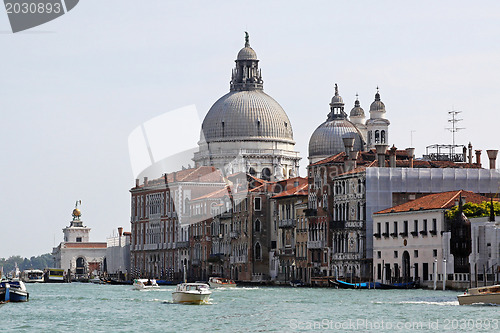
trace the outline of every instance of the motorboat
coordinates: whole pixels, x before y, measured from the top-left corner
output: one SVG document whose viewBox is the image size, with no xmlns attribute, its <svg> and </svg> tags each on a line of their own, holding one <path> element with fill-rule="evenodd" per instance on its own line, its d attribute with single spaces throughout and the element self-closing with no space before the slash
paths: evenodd
<svg viewBox="0 0 500 333">
<path fill-rule="evenodd" d="M 15 280 L 11 281 L 9 281 L 10 287 L 10 302 L 25 302 L 29 300 L 29 294 L 23 281 Z"/>
<path fill-rule="evenodd" d="M 158 289 L 160 288 L 155 279 L 134 279 L 133 284 L 134 289 L 139 290 L 151 290 Z"/>
<path fill-rule="evenodd" d="M 25 302 L 29 300 L 29 294 L 23 281 L 20 281 L 16 279 L 14 280 L 1 282 L 0 284 L 0 288 L 8 290 L 9 294 L 9 301 L 12 302 Z M 6 297 L 5 295 L 4 298 Z"/>
<path fill-rule="evenodd" d="M 493 285 L 491 286 L 487 286 L 467 289 L 464 294 L 458 296 L 458 301 L 460 305 L 469 305 L 477 303 L 490 304 L 496 304 L 500 305 L 500 285 Z"/>
<path fill-rule="evenodd" d="M 35 269 L 32 269 L 28 270 L 24 270 L 22 274 L 21 273 L 22 279 L 25 283 L 31 283 L 44 282 L 44 272 L 41 270 Z"/>
<path fill-rule="evenodd" d="M 236 283 L 232 280 L 226 278 L 216 277 L 210 277 L 208 283 L 211 289 L 212 288 L 218 288 L 222 287 L 229 288 L 236 287 Z"/>
<path fill-rule="evenodd" d="M 195 304 L 207 304 L 212 291 L 209 290 L 209 285 L 204 283 L 181 283 L 177 285 L 176 290 L 172 293 L 173 301 L 174 303 Z"/>
</svg>

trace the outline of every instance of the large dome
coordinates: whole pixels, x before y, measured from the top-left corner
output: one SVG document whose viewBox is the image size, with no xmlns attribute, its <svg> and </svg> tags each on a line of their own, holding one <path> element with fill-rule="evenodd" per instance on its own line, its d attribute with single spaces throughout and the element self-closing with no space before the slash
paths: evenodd
<svg viewBox="0 0 500 333">
<path fill-rule="evenodd" d="M 363 151 L 363 146 L 361 134 L 354 124 L 345 119 L 336 119 L 331 121 L 327 120 L 316 129 L 312 135 L 309 142 L 309 158 L 331 156 L 339 153 L 345 151 L 343 140 L 343 138 L 354 138 L 353 151 Z"/>
<path fill-rule="evenodd" d="M 261 90 L 248 90 L 246 91 L 232 91 L 222 97 L 211 107 L 204 120 L 202 126 L 202 131 L 206 142 L 240 140 L 251 140 L 280 141 L 293 143 L 293 131 L 289 120 L 285 112 L 278 102 Z"/>
</svg>

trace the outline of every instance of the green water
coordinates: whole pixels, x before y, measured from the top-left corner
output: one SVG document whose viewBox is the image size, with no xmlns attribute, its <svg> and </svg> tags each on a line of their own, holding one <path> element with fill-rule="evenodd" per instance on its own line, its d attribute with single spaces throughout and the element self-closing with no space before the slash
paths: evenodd
<svg viewBox="0 0 500 333">
<path fill-rule="evenodd" d="M 500 331 L 500 306 L 459 306 L 456 297 L 456 291 L 402 290 L 346 290 L 311 288 L 263 287 L 212 290 L 211 305 L 180 305 L 171 303 L 171 293 L 175 288 L 162 286 L 160 290 L 148 291 L 137 291 L 128 286 L 71 283 L 67 284 L 27 284 L 31 300 L 26 303 L 9 303 L 0 308 L 0 331 L 15 332 L 234 332 L 283 332 L 306 331 L 341 332 L 409 332 L 473 332 Z"/>
</svg>

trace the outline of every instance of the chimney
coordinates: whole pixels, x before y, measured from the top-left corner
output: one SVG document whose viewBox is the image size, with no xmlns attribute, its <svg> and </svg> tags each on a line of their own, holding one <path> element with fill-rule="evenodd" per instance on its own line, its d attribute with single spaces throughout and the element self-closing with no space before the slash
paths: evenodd
<svg viewBox="0 0 500 333">
<path fill-rule="evenodd" d="M 144 177 L 144 186 L 147 186 L 148 184 L 148 177 Z"/>
<path fill-rule="evenodd" d="M 409 168 L 413 168 L 414 167 L 413 162 L 414 164 L 414 154 L 415 148 L 406 148 L 407 154 L 409 157 Z"/>
<path fill-rule="evenodd" d="M 123 232 L 123 227 L 118 227 L 118 233 L 120 237 L 122 236 Z"/>
<path fill-rule="evenodd" d="M 478 166 L 481 167 L 481 152 L 483 151 L 479 150 L 475 150 L 476 158 L 476 164 L 480 165 Z"/>
<path fill-rule="evenodd" d="M 487 154 L 489 159 L 489 168 L 491 169 L 495 169 L 496 167 L 496 160 L 498 152 L 498 150 L 487 150 Z"/>
<path fill-rule="evenodd" d="M 139 179 L 136 179 L 135 182 L 135 186 L 136 188 L 139 187 Z"/>
<path fill-rule="evenodd" d="M 383 144 L 377 144 L 375 145 L 376 149 L 378 164 L 379 167 L 385 167 L 385 156 L 387 148 L 387 145 Z"/>
<path fill-rule="evenodd" d="M 463 147 L 463 162 L 465 163 L 467 160 L 467 149 L 464 145 Z"/>
<path fill-rule="evenodd" d="M 469 142 L 468 147 L 469 152 L 468 153 L 468 163 L 471 164 L 472 164 L 472 146 L 471 142 Z"/>
<path fill-rule="evenodd" d="M 354 140 L 356 139 L 352 138 L 344 138 L 342 139 L 344 144 L 346 154 L 349 158 L 349 152 L 353 150 Z"/>
<path fill-rule="evenodd" d="M 351 161 L 351 165 L 352 169 L 355 169 L 357 166 L 357 159 L 359 155 L 359 152 L 357 151 L 351 151 L 349 154 L 349 158 Z"/>
<path fill-rule="evenodd" d="M 389 153 L 389 161 L 391 169 L 396 167 L 396 154 L 397 148 L 393 145 L 390 150 Z"/>
</svg>

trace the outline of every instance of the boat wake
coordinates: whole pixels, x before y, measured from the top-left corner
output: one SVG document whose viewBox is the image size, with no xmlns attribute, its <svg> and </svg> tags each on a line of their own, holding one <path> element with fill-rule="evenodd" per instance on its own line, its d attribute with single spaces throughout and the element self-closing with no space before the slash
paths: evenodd
<svg viewBox="0 0 500 333">
<path fill-rule="evenodd" d="M 376 301 L 372 303 L 375 304 L 405 304 L 426 305 L 447 306 L 457 306 L 459 305 L 458 301 L 410 301 L 390 302 L 380 302 Z"/>
</svg>

